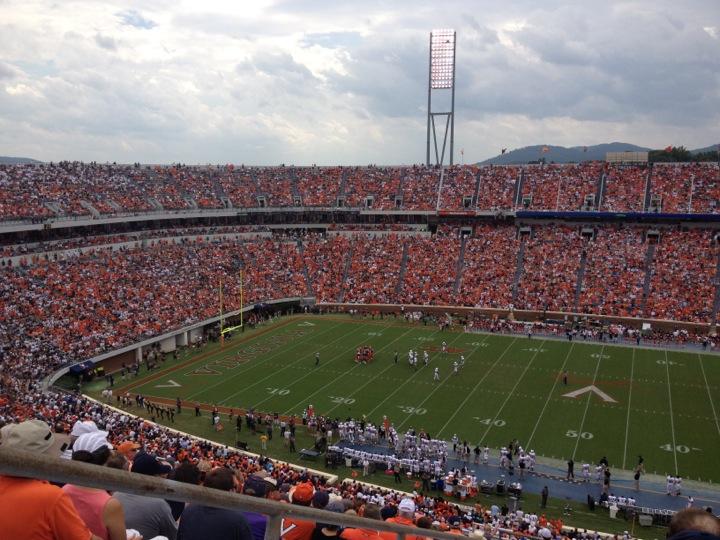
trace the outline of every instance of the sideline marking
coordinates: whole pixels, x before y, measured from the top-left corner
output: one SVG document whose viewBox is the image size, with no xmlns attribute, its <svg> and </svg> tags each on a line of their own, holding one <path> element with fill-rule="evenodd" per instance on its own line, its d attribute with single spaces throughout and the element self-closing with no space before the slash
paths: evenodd
<svg viewBox="0 0 720 540">
<path fill-rule="evenodd" d="M 504 408 L 515 392 L 515 391 L 527 372 L 530 367 L 541 350 L 543 345 L 545 344 L 547 340 L 543 340 L 537 350 L 533 355 L 520 376 L 516 381 L 514 386 L 508 394 L 502 405 L 493 418 L 493 420 L 497 420 L 500 414 Z M 478 445 L 482 443 L 489 432 L 492 428 L 494 424 L 490 424 L 481 438 Z"/>
<path fill-rule="evenodd" d="M 377 410 L 394 395 L 409 382 L 415 378 L 419 373 L 424 372 L 424 370 L 420 369 L 414 372 L 411 376 L 407 378 L 404 382 L 399 385 L 381 401 L 371 410 L 365 415 L 370 418 L 373 413 Z M 449 342 L 448 345 L 456 340 L 461 336 L 465 334 L 459 332 L 458 335 Z M 434 335 L 437 331 L 433 333 Z"/>
<path fill-rule="evenodd" d="M 296 365 L 303 360 L 312 358 L 313 350 L 311 347 L 306 354 L 301 355 L 294 361 L 275 371 L 255 382 L 246 386 L 223 399 L 219 404 L 227 404 L 228 401 L 234 398 L 241 393 L 245 392 L 263 382 L 274 377 L 279 373 Z M 323 346 L 316 349 L 317 351 L 321 351 L 361 329 L 361 325 L 346 334 L 343 334 L 339 337 L 331 341 Z M 300 380 L 311 375 L 314 372 L 310 372 L 288 385 L 292 386 Z M 255 408 L 261 403 L 263 403 L 271 398 L 265 398 L 252 407 Z M 288 349 L 281 349 L 273 357 L 277 356 Z M 325 366 L 332 364 L 337 358 L 325 363 Z M 336 325 L 330 329 L 333 329 L 340 325 Z M 295 344 L 291 349 L 297 346 Z"/>
<path fill-rule="evenodd" d="M 665 364 L 667 376 L 667 382 L 669 403 L 672 438 L 673 449 L 675 468 L 675 474 L 678 475 L 677 448 L 674 426 L 672 403 L 671 391 L 670 382 L 669 365 L 667 357 L 667 350 L 665 350 Z"/>
<path fill-rule="evenodd" d="M 318 334 L 309 333 L 297 340 L 285 343 L 286 347 L 281 346 L 276 349 L 274 353 L 265 358 L 261 358 L 250 363 L 245 369 L 241 369 L 234 373 L 227 372 L 228 376 L 214 384 L 204 387 L 185 398 L 189 400 L 201 395 L 214 388 L 226 383 L 247 372 L 259 366 L 266 364 L 268 360 L 275 358 L 288 350 L 293 350 L 310 337 L 317 337 L 331 331 L 341 325 L 337 324 L 327 329 L 322 331 Z M 230 398 L 240 392 L 236 393 L 223 400 L 219 404 L 225 403 Z M 304 357 L 302 356 L 289 365 L 292 365 L 300 361 Z"/>
<path fill-rule="evenodd" d="M 717 416 L 712 397 L 710 389 L 703 365 L 701 354 L 697 354 L 699 360 L 701 369 L 705 383 L 708 394 L 713 415 L 718 432 L 720 435 L 720 423 Z"/>
<path fill-rule="evenodd" d="M 287 415 L 292 412 L 295 408 L 301 405 L 305 402 L 309 402 L 309 399 L 316 395 L 323 390 L 332 385 L 337 383 L 338 379 L 334 379 L 307 396 L 302 400 L 286 410 L 283 414 Z M 414 328 L 410 328 L 377 350 L 376 353 L 386 349 L 399 340 L 405 337 L 409 333 L 414 330 Z M 342 376 L 346 376 L 362 365 L 359 363 L 355 363 L 355 365 Z M 294 385 L 300 380 L 310 375 L 311 373 L 310 373 L 294 381 L 290 386 Z M 333 362 L 339 359 L 345 358 L 345 354 L 341 354 L 330 362 Z M 352 351 L 357 346 L 351 346 L 348 350 Z M 385 371 L 394 365 L 394 363 L 388 366 L 383 372 Z M 338 406 L 336 405 L 329 410 L 333 410 Z M 385 327 L 390 328 L 390 324 Z M 354 395 L 354 391 L 351 395 L 350 396 Z"/>
<path fill-rule="evenodd" d="M 379 373 L 372 377 L 371 379 L 351 393 L 350 396 L 354 396 L 356 394 L 362 389 L 373 382 L 379 377 L 383 375 L 387 370 L 391 368 L 394 364 L 390 364 L 390 365 Z M 333 407 L 326 412 L 326 415 L 333 411 L 339 404 Z M 442 330 L 438 329 L 433 332 L 431 335 L 432 337 Z M 414 376 L 418 374 L 420 370 L 415 370 Z M 407 335 L 407 332 L 404 334 L 402 335 Z M 369 416 L 369 414 L 365 416 Z"/>
<path fill-rule="evenodd" d="M 592 394 L 593 393 L 589 393 L 584 412 L 578 432 L 581 433 L 583 432 L 584 424 L 589 407 Z M 598 374 L 600 365 L 602 361 L 605 345 L 603 345 L 599 354 L 598 360 L 592 383 L 593 388 Z M 574 461 L 576 454 L 581 438 L 577 437 L 575 447 L 573 451 L 572 458 Z"/>
<path fill-rule="evenodd" d="M 633 347 L 632 352 L 631 367 L 630 382 L 628 399 L 627 410 L 626 424 L 624 449 L 623 458 L 623 463 L 622 468 L 625 469 L 626 461 L 627 448 L 629 432 L 629 422 L 631 406 L 632 389 L 634 370 L 635 353 L 635 349 Z"/>
<path fill-rule="evenodd" d="M 563 363 L 555 379 L 553 386 L 550 391 L 548 395 L 544 405 L 537 420 L 533 430 L 527 442 L 526 447 L 531 448 L 530 444 L 535 434 L 546 409 L 548 404 L 552 397 L 556 387 L 561 377 L 561 374 L 565 371 L 565 367 L 575 344 L 574 340 L 570 346 Z"/>
<path fill-rule="evenodd" d="M 519 338 L 515 337 L 499 357 L 495 361 L 490 368 L 486 371 L 484 375 L 467 395 L 463 401 L 455 410 L 455 411 L 437 433 L 435 436 L 439 438 L 440 435 L 465 405 L 472 395 L 487 377 L 494 368 L 505 355 L 507 352 L 517 340 Z"/>
</svg>

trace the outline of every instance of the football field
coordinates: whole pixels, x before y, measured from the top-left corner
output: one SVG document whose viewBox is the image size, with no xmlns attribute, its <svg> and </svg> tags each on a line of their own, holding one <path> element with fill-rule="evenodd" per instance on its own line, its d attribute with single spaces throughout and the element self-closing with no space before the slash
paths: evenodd
<svg viewBox="0 0 720 540">
<path fill-rule="evenodd" d="M 310 403 L 318 414 L 342 418 L 364 416 L 377 423 L 386 415 L 399 431 L 411 428 L 426 430 L 433 438 L 450 439 L 454 434 L 470 443 L 498 448 L 513 440 L 543 456 L 576 460 L 576 472 L 583 462 L 595 463 L 605 455 L 613 468 L 633 469 L 642 454 L 647 471 L 705 481 L 720 482 L 720 421 L 720 356 L 559 340 L 439 331 L 438 327 L 406 324 L 390 318 L 384 320 L 354 319 L 343 316 L 307 316 L 282 319 L 262 329 L 227 340 L 222 348 L 215 344 L 129 383 L 131 392 L 173 401 L 178 395 L 185 401 L 272 413 L 300 415 Z M 355 350 L 365 344 L 375 348 L 375 361 L 366 365 L 354 363 Z M 408 349 L 419 350 L 417 371 L 407 362 Z M 454 375 L 452 363 L 464 355 L 466 365 Z M 429 351 L 429 367 L 423 365 L 423 350 Z M 440 381 L 433 381 L 434 368 L 439 367 Z M 563 383 L 562 372 L 568 371 L 567 385 Z M 315 352 L 320 354 L 319 366 L 315 366 Z M 447 342 L 448 352 L 442 352 L 442 341 Z"/>
</svg>

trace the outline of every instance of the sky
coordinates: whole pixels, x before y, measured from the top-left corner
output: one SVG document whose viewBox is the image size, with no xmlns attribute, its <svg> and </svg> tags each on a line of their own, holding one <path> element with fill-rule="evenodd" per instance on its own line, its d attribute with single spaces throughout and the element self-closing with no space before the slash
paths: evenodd
<svg viewBox="0 0 720 540">
<path fill-rule="evenodd" d="M 425 158 L 429 30 L 439 27 L 457 30 L 455 162 L 474 162 L 497 155 L 501 149 L 538 144 L 573 146 L 619 141 L 657 148 L 681 144 L 692 149 L 720 142 L 720 0 L 635 0 L 631 1 L 541 0 L 350 1 L 346 0 L 203 0 L 84 1 L 0 0 L 0 155 L 31 157 L 48 161 L 67 160 L 202 164 L 207 163 L 355 165 L 421 163 Z"/>
</svg>

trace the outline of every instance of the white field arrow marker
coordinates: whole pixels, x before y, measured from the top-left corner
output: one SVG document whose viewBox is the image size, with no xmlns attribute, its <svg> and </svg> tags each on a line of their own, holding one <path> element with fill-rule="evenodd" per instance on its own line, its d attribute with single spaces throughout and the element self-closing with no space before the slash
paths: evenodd
<svg viewBox="0 0 720 540">
<path fill-rule="evenodd" d="M 577 398 L 579 396 L 589 392 L 593 392 L 604 401 L 612 403 L 617 403 L 617 401 L 610 396 L 593 385 L 590 385 L 574 391 L 564 394 L 563 393 L 563 397 Z"/>
<path fill-rule="evenodd" d="M 154 387 L 159 388 L 168 388 L 179 387 L 182 385 L 173 380 L 168 380 L 166 384 L 157 385 Z"/>
</svg>

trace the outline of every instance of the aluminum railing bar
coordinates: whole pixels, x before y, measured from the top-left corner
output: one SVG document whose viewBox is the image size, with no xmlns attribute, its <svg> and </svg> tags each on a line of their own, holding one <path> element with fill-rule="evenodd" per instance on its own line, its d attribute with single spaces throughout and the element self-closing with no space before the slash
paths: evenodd
<svg viewBox="0 0 720 540">
<path fill-rule="evenodd" d="M 290 517 L 349 527 L 372 529 L 394 533 L 401 539 L 408 535 L 450 540 L 457 539 L 457 535 L 444 532 L 427 530 L 374 520 L 370 520 L 354 515 L 333 512 L 257 498 L 231 492 L 226 492 L 149 476 L 135 474 L 125 471 L 7 449 L 0 447 L 0 474 L 30 478 L 36 478 L 61 483 L 68 483 L 112 491 L 119 491 L 158 498 L 201 504 L 214 507 L 251 511 L 269 516 L 266 539 L 276 540 L 279 521 L 273 517 Z"/>
</svg>

